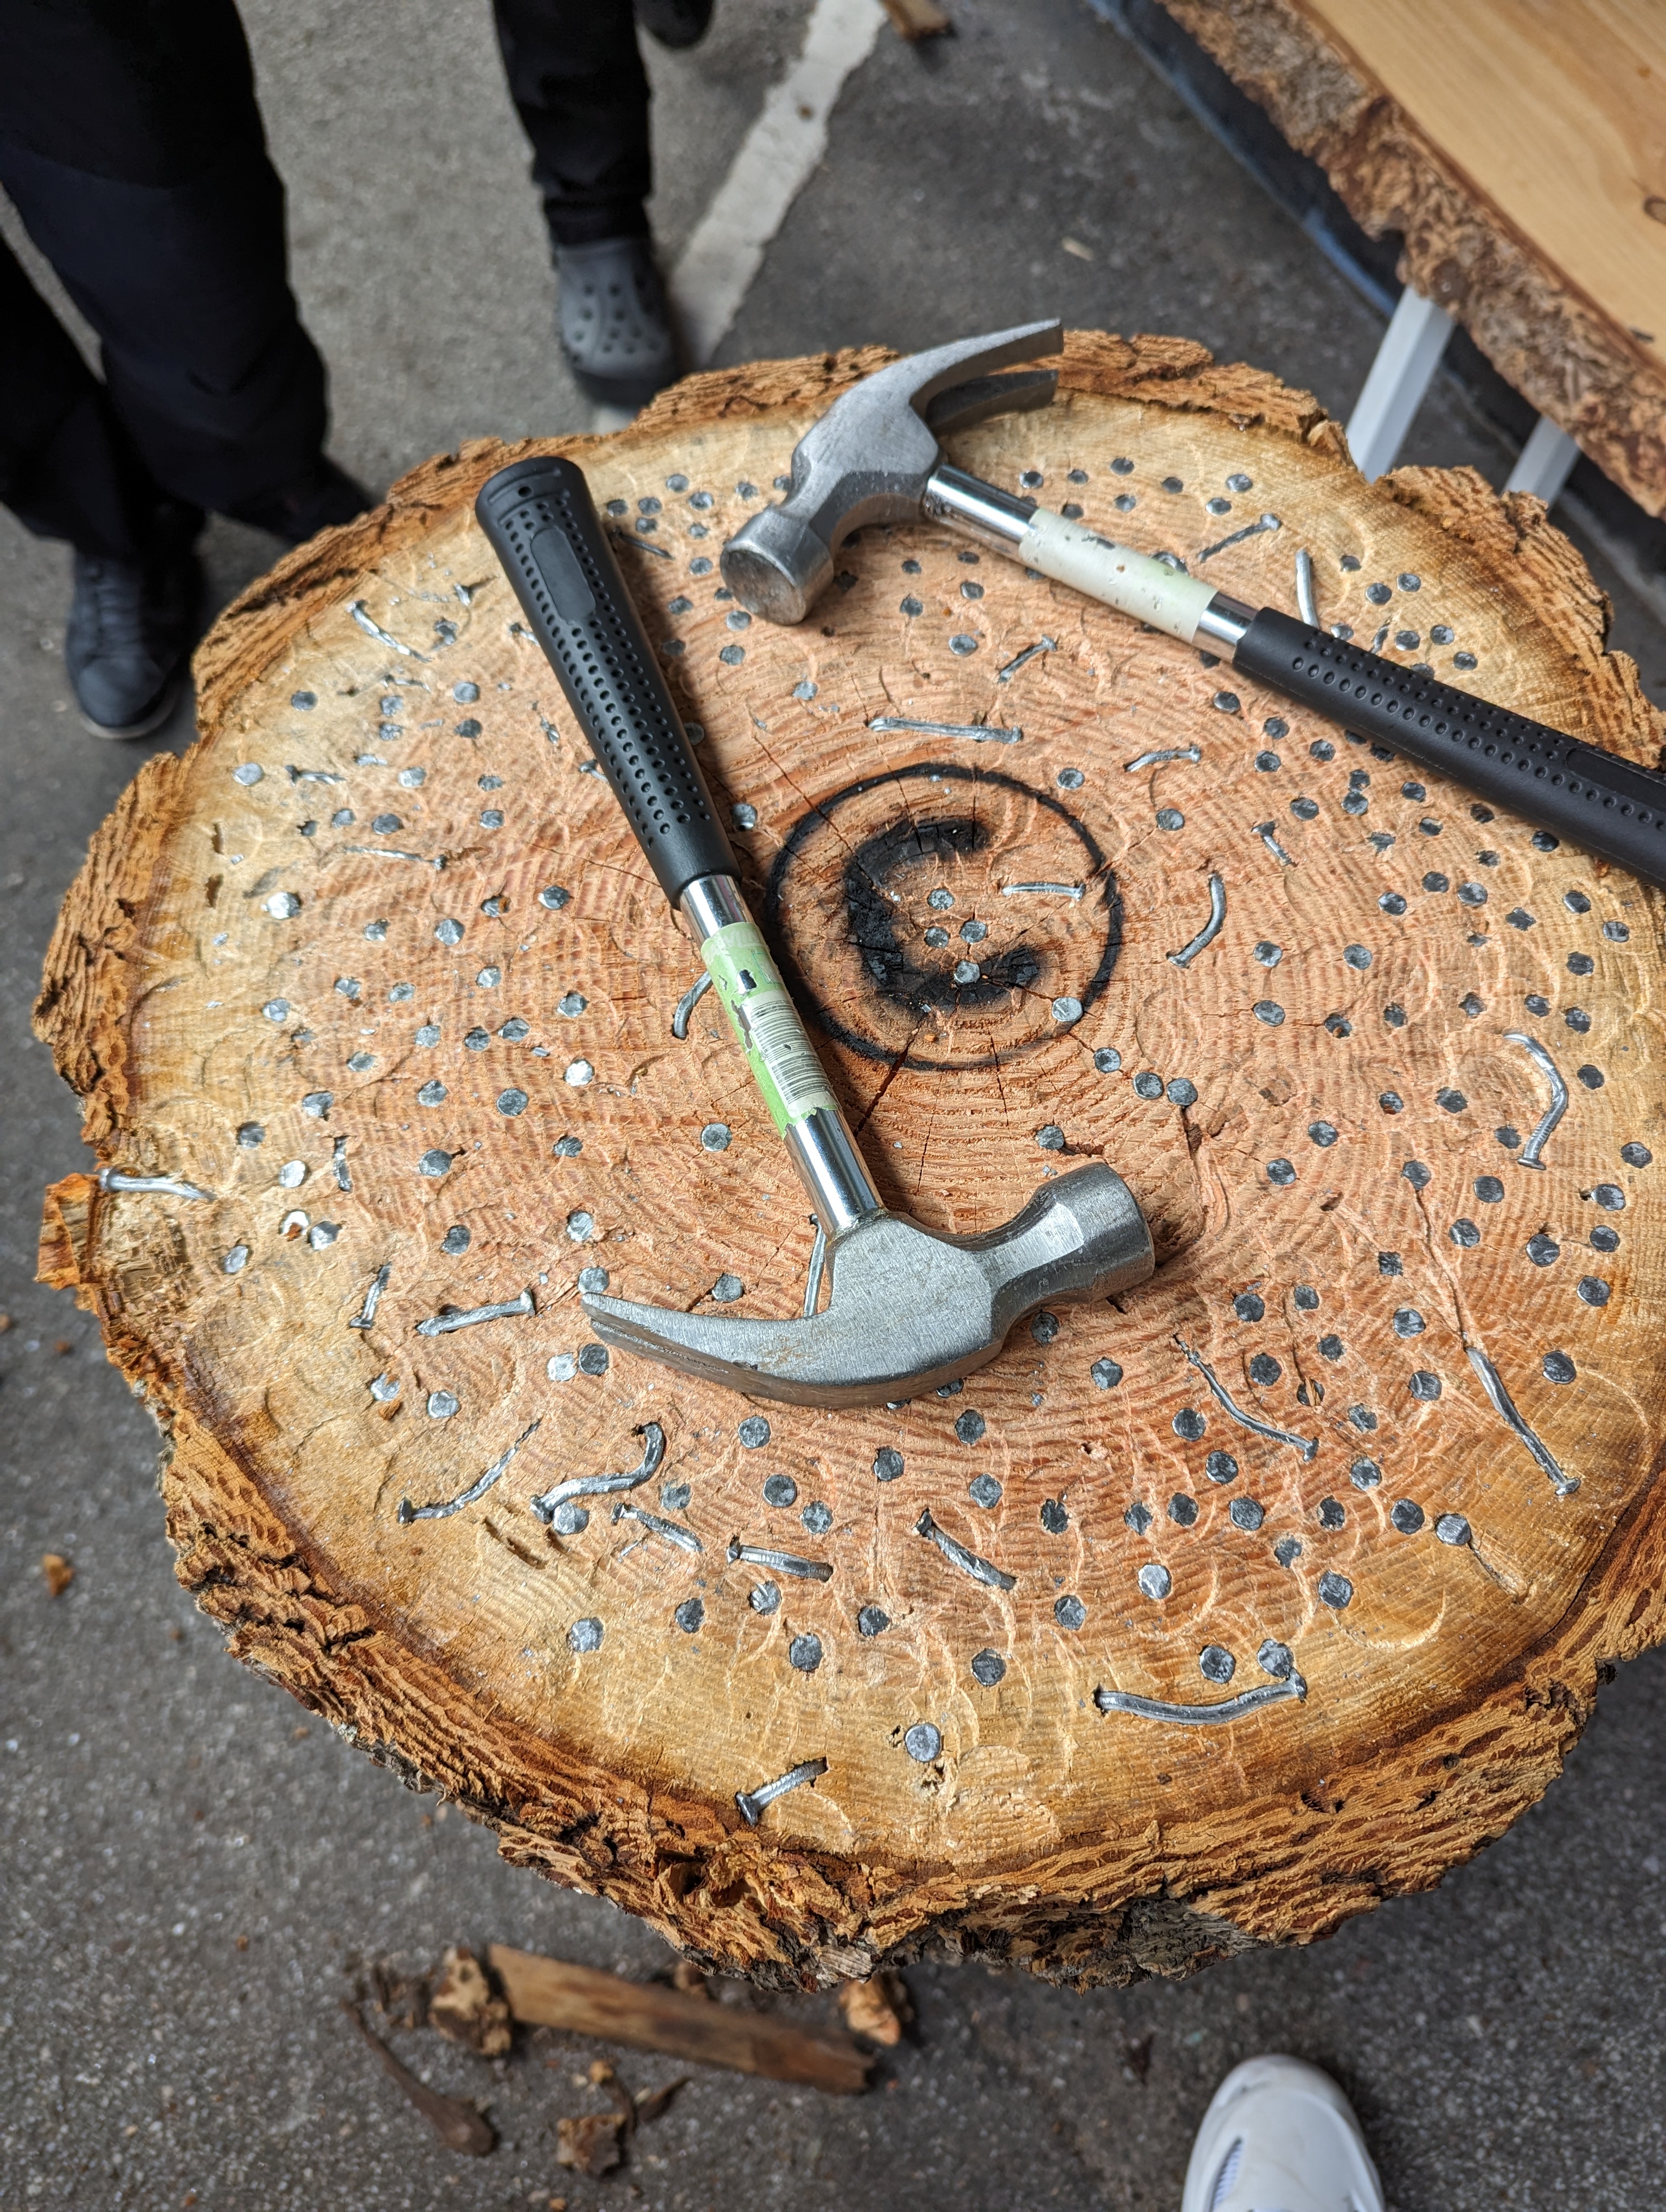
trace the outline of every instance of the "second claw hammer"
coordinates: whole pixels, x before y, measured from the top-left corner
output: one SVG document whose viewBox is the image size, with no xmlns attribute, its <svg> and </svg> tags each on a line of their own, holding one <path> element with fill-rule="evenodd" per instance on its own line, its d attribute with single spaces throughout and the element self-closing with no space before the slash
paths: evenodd
<svg viewBox="0 0 1666 2212">
<path fill-rule="evenodd" d="M 1244 676 L 1363 736 L 1385 744 L 1653 884 L 1666 885 L 1666 776 L 1402 665 L 1273 608 L 1253 609 L 1186 573 L 1183 564 L 1145 555 L 946 464 L 939 439 L 1001 411 L 1047 405 L 1057 383 L 1052 371 L 1005 377 L 988 373 L 1060 349 L 1061 325 L 1048 320 L 969 339 L 897 360 L 844 392 L 798 443 L 786 498 L 751 517 L 723 550 L 724 580 L 749 611 L 778 623 L 797 623 L 833 574 L 833 552 L 849 532 L 873 523 L 921 518 L 942 521 L 1016 561 L 1183 641 L 1218 647 Z"/>
</svg>

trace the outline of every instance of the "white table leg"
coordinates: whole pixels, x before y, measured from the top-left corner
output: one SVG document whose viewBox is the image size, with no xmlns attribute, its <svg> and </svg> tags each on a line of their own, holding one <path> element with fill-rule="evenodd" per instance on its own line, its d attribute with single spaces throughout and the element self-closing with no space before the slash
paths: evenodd
<svg viewBox="0 0 1666 2212">
<path fill-rule="evenodd" d="M 1347 425 L 1347 438 L 1354 461 L 1367 479 L 1374 479 L 1393 465 L 1412 422 L 1436 371 L 1455 323 L 1442 307 L 1405 287 Z"/>
<path fill-rule="evenodd" d="M 1506 491 L 1527 491 L 1538 495 L 1547 507 L 1554 505 L 1580 453 L 1577 442 L 1547 416 L 1541 415 L 1521 452 L 1505 487 Z"/>
</svg>

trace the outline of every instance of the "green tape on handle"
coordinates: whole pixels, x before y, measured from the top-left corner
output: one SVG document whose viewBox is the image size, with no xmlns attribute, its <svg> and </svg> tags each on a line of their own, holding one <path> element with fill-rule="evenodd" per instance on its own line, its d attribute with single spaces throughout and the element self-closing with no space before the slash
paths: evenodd
<svg viewBox="0 0 1666 2212">
<path fill-rule="evenodd" d="M 751 1071 L 780 1133 L 819 1109 L 836 1113 L 839 1109 L 810 1039 L 758 928 L 750 921 L 726 926 L 704 941 L 702 956 L 747 1057 Z"/>
</svg>

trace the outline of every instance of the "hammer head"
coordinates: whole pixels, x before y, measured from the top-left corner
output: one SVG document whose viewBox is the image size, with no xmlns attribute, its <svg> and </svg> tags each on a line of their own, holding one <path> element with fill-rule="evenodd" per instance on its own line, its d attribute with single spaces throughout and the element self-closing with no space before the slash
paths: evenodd
<svg viewBox="0 0 1666 2212">
<path fill-rule="evenodd" d="M 1060 350 L 1062 327 L 1054 319 L 970 338 L 905 357 L 870 375 L 841 396 L 800 441 L 793 457 L 790 488 L 784 500 L 752 517 L 725 547 L 721 563 L 725 582 L 748 611 L 779 624 L 798 623 L 833 574 L 835 551 L 847 533 L 870 524 L 917 516 L 930 475 L 940 459 L 939 437 L 999 412 L 1047 405 L 1057 385 L 1054 371 L 998 380 L 989 371 Z"/>
<path fill-rule="evenodd" d="M 1106 1298 L 1146 1279 L 1155 1267 L 1152 1242 L 1141 1210 L 1120 1176 L 1096 1164 L 1048 1183 L 1005 1227 L 972 1237 L 940 1236 L 907 1217 L 882 1211 L 868 1214 L 829 1246 L 832 1289 L 825 1309 L 810 1319 L 771 1321 L 690 1314 L 603 1297 L 586 1297 L 585 1308 L 602 1340 L 751 1396 L 830 1407 L 900 1401 L 973 1372 L 995 1358 L 1012 1326 L 1041 1306 Z"/>
</svg>

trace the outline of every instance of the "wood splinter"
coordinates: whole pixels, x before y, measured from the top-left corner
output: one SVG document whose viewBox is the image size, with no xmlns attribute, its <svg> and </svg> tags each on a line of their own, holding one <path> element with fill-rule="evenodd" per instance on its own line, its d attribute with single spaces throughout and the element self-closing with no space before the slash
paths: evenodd
<svg viewBox="0 0 1666 2212">
<path fill-rule="evenodd" d="M 380 2061 L 388 2074 L 414 2106 L 428 2119 L 447 2148 L 465 2155 L 484 2156 L 495 2148 L 496 2137 L 488 2120 L 471 2105 L 431 2089 L 414 2075 L 367 2025 L 357 2005 L 343 1999 L 342 2008 Z"/>
<path fill-rule="evenodd" d="M 845 2036 L 806 2031 L 764 2015 L 660 1985 L 632 1984 L 611 1974 L 493 1943 L 487 1954 L 514 2019 L 780 2081 L 800 2082 L 835 2094 L 856 2094 L 866 2088 L 870 2060 Z"/>
<path fill-rule="evenodd" d="M 881 0 L 887 15 L 897 33 L 909 43 L 952 33 L 952 19 L 932 0 Z"/>
</svg>

